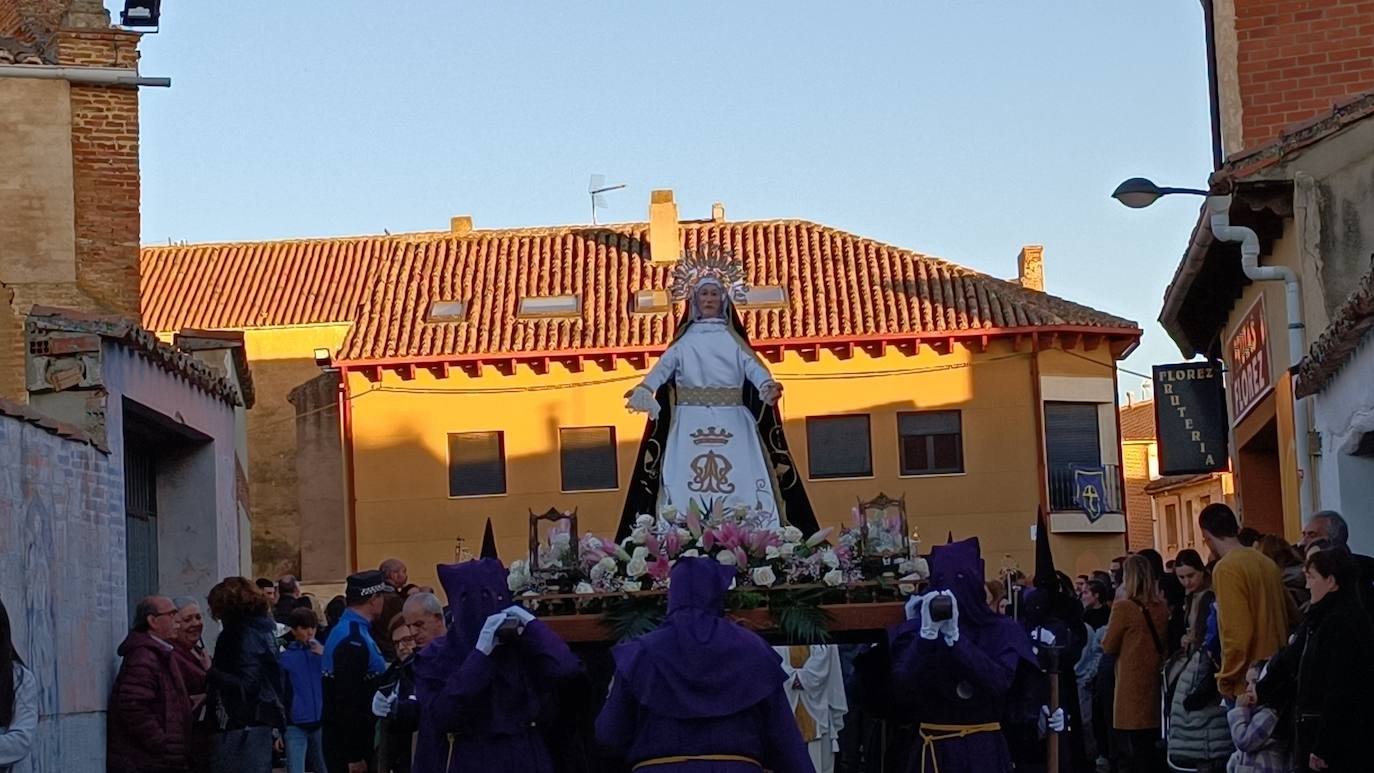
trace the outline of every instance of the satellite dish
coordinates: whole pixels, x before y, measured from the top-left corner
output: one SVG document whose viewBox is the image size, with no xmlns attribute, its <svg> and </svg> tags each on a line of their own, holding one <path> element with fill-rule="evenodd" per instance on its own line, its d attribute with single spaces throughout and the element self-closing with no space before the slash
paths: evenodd
<svg viewBox="0 0 1374 773">
<path fill-rule="evenodd" d="M 607 186 L 605 176 L 600 174 L 592 174 L 589 180 L 588 192 L 591 203 L 592 224 L 597 225 L 597 210 L 609 207 L 604 194 L 608 192 L 626 188 L 626 184 L 618 184 Z"/>
</svg>

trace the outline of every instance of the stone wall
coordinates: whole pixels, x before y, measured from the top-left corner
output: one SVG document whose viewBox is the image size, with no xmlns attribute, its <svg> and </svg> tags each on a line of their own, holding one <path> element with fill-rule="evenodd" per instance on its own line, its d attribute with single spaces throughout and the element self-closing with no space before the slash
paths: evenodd
<svg viewBox="0 0 1374 773">
<path fill-rule="evenodd" d="M 123 488 L 119 467 L 101 450 L 79 437 L 61 437 L 57 425 L 37 425 L 37 415 L 11 403 L 0 402 L 0 556 L 0 595 L 10 616 L 17 650 L 38 676 L 40 688 L 40 724 L 31 761 L 33 773 L 104 769 L 105 711 L 116 668 L 116 649 L 127 629 Z"/>
</svg>

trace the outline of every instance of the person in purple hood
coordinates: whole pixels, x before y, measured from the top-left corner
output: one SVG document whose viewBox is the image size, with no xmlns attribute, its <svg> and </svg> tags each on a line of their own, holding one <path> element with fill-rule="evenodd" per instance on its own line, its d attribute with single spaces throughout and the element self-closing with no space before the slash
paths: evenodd
<svg viewBox="0 0 1374 773">
<path fill-rule="evenodd" d="M 1013 771 L 1012 759 L 1000 723 L 1017 687 L 1039 668 L 1029 637 L 1015 620 L 993 612 L 985 603 L 984 571 L 977 538 L 934 547 L 930 556 L 931 591 L 908 600 L 906 622 L 890 631 L 894 688 L 912 699 L 919 724 L 919 738 L 907 770 L 946 773 L 993 773 Z"/>
<path fill-rule="evenodd" d="M 411 769 L 416 773 L 463 773 L 470 770 L 486 773 L 552 773 L 557 769 L 544 738 L 544 726 L 553 711 L 553 696 L 560 684 L 581 674 L 582 664 L 555 633 L 522 607 L 511 605 L 506 570 L 497 559 L 486 558 L 457 564 L 437 566 L 437 572 L 448 599 L 453 619 L 447 633 L 416 655 L 413 667 L 420 725 Z M 509 621 L 512 631 L 499 630 Z"/>
<path fill-rule="evenodd" d="M 616 672 L 606 703 L 596 722 L 597 742 L 642 773 L 754 773 L 764 769 L 779 773 L 815 773 L 784 690 L 785 677 L 778 654 L 757 635 L 724 618 L 724 598 L 736 571 L 708 558 L 679 558 L 670 573 L 667 619 L 656 631 L 613 648 Z"/>
</svg>

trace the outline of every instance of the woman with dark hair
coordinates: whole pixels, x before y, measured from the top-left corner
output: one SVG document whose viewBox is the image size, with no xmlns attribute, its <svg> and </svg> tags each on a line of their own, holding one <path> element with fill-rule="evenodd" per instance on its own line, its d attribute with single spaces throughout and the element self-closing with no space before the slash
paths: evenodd
<svg viewBox="0 0 1374 773">
<path fill-rule="evenodd" d="M 211 589 L 208 599 L 211 614 L 222 626 L 208 678 L 211 690 L 212 724 L 214 732 L 211 745 L 212 769 L 217 772 L 269 773 L 272 769 L 273 729 L 284 729 L 284 712 L 280 693 L 282 688 L 274 621 L 266 598 L 252 581 L 242 577 L 229 577 Z"/>
<path fill-rule="evenodd" d="M 1268 706 L 1291 705 L 1294 724 L 1294 761 L 1297 771 L 1343 771 L 1368 770 L 1367 740 L 1374 734 L 1374 712 L 1369 711 L 1368 697 L 1374 690 L 1374 663 L 1368 655 L 1374 648 L 1374 628 L 1358 597 L 1359 568 L 1348 552 L 1341 547 L 1316 552 L 1308 558 L 1305 572 L 1312 604 L 1289 644 L 1274 657 L 1256 688 L 1260 702 Z"/>
<path fill-rule="evenodd" d="M 1141 549 L 1137 554 L 1147 559 L 1160 591 L 1169 611 L 1166 637 L 1167 653 L 1171 655 L 1179 650 L 1186 627 L 1184 608 L 1186 593 L 1178 578 L 1173 573 L 1165 570 L 1165 564 L 1161 554 L 1152 548 Z"/>
<path fill-rule="evenodd" d="M 11 766 L 29 757 L 38 721 L 38 690 L 36 677 L 23 663 L 13 645 L 9 617 L 2 601 L 0 603 L 0 771 L 9 771 Z"/>
<path fill-rule="evenodd" d="M 346 598 L 341 595 L 335 595 L 325 606 L 323 611 L 325 624 L 317 633 L 317 641 L 327 641 L 330 630 L 338 623 L 347 607 Z"/>
<path fill-rule="evenodd" d="M 1186 631 L 1182 640 L 1183 649 L 1171 660 L 1166 670 L 1165 703 L 1168 718 L 1167 735 L 1167 751 L 1171 767 L 1186 770 L 1222 770 L 1234 749 L 1226 714 L 1216 686 L 1215 675 L 1218 664 L 1212 653 L 1204 647 L 1208 618 L 1215 600 L 1209 573 L 1200 555 L 1195 550 L 1185 549 L 1177 555 L 1174 573 L 1187 593 L 1185 604 Z"/>
<path fill-rule="evenodd" d="M 1304 609 L 1310 600 L 1310 592 L 1307 590 L 1303 556 L 1291 545 L 1281 537 L 1276 535 L 1265 535 L 1255 547 L 1276 563 L 1280 570 L 1285 588 L 1299 609 Z"/>
</svg>

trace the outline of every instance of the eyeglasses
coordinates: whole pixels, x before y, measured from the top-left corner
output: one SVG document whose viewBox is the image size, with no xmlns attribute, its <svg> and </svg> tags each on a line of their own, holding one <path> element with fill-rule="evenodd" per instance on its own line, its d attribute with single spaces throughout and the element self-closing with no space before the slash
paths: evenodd
<svg viewBox="0 0 1374 773">
<path fill-rule="evenodd" d="M 412 645 L 415 643 L 415 639 L 413 636 L 409 636 L 398 639 L 393 639 L 393 645 Z"/>
<path fill-rule="evenodd" d="M 178 614 L 176 608 L 168 611 L 152 613 L 151 616 L 156 617 L 161 617 L 174 615 Z"/>
</svg>

